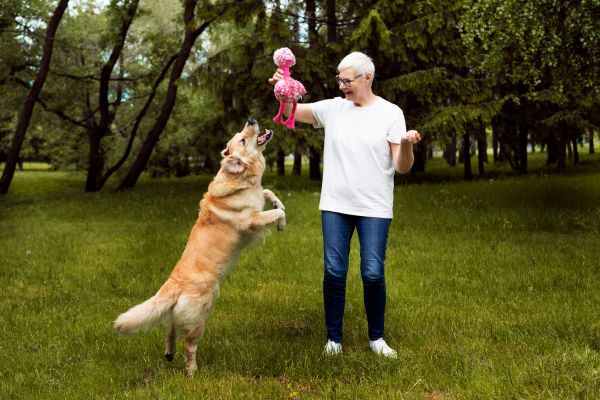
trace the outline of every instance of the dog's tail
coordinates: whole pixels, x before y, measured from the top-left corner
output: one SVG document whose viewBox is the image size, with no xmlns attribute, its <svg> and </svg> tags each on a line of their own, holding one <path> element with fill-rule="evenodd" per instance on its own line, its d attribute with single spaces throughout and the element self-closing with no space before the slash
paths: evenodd
<svg viewBox="0 0 600 400">
<path fill-rule="evenodd" d="M 148 331 L 164 321 L 168 316 L 169 312 L 177 302 L 179 292 L 169 279 L 154 296 L 142 303 L 135 306 L 118 316 L 114 323 L 114 329 L 120 334 L 127 335 L 141 331 Z"/>
</svg>

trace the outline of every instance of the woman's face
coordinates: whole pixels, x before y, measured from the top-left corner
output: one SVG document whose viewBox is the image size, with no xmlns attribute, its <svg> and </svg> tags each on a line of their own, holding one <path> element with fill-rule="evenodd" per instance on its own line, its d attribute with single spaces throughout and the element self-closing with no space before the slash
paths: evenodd
<svg viewBox="0 0 600 400">
<path fill-rule="evenodd" d="M 339 88 L 344 94 L 346 98 L 351 101 L 357 101 L 363 98 L 364 95 L 368 93 L 368 91 L 370 80 L 370 76 L 365 74 L 356 74 L 352 67 L 342 70 L 336 78 Z"/>
</svg>

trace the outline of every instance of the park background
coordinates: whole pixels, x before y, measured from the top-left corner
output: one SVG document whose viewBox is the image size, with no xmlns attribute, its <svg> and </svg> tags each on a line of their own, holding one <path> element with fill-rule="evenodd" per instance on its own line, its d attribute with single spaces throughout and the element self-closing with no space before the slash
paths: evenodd
<svg viewBox="0 0 600 400">
<path fill-rule="evenodd" d="M 0 351 L 0 398 L 359 398 L 363 399 L 600 398 L 600 159 L 593 144 L 599 133 L 600 1 L 500 0 L 460 1 L 204 1 L 150 0 L 75 1 L 3 0 L 0 6 L 0 264 Z M 306 126 L 289 131 L 270 122 L 279 107 L 267 82 L 274 70 L 272 52 L 283 45 L 292 48 L 298 60 L 291 73 L 309 89 L 303 103 L 340 95 L 335 79 L 337 62 L 350 51 L 361 50 L 372 56 L 376 66 L 374 92 L 402 107 L 409 129 L 419 129 L 424 139 L 415 149 L 415 164 L 409 174 L 396 177 L 395 203 L 386 264 L 388 286 L 387 339 L 400 352 L 398 361 L 373 357 L 367 346 L 357 243 L 352 245 L 343 358 L 323 358 L 322 249 L 318 206 L 322 161 L 322 132 Z M 238 267 L 223 280 L 221 295 L 198 351 L 199 372 L 193 379 L 185 376 L 180 348 L 173 364 L 162 360 L 164 329 L 126 339 L 115 336 L 111 326 L 116 315 L 154 294 L 179 258 L 198 211 L 198 202 L 219 165 L 221 148 L 250 116 L 276 132 L 265 153 L 269 166 L 262 182 L 286 203 L 288 228 L 242 254 Z"/>
</svg>

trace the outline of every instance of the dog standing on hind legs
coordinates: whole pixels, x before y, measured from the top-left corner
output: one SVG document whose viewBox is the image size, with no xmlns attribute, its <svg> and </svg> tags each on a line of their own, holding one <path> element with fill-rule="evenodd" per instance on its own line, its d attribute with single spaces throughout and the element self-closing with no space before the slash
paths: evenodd
<svg viewBox="0 0 600 400">
<path fill-rule="evenodd" d="M 118 316 L 113 326 L 117 332 L 124 335 L 149 330 L 161 323 L 167 322 L 167 332 L 165 357 L 170 362 L 174 358 L 177 338 L 183 337 L 186 369 L 190 376 L 197 370 L 196 355 L 198 342 L 205 330 L 207 321 L 217 296 L 219 280 L 246 246 L 256 238 L 264 237 L 270 225 L 276 225 L 282 231 L 286 223 L 284 205 L 270 190 L 261 188 L 261 180 L 265 167 L 265 160 L 262 152 L 274 134 L 268 129 L 261 135 L 256 120 L 249 120 L 242 131 L 234 135 L 222 152 L 221 168 L 210 184 L 200 203 L 199 216 L 191 232 L 184 252 L 167 280 L 153 297 Z M 272 210 L 262 211 L 266 202 L 270 203 Z"/>
</svg>

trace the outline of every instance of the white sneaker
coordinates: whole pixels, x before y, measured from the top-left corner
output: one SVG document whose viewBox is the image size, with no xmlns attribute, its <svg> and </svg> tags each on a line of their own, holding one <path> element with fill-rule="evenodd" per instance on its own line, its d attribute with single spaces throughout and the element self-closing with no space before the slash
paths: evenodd
<svg viewBox="0 0 600 400">
<path fill-rule="evenodd" d="M 379 355 L 390 358 L 397 358 L 397 352 L 393 349 L 389 347 L 383 338 L 381 338 L 374 341 L 370 341 L 370 347 L 373 352 Z"/>
<path fill-rule="evenodd" d="M 341 355 L 342 353 L 342 347 L 341 343 L 338 343 L 331 340 L 328 340 L 326 344 L 324 349 L 323 354 L 327 356 L 332 356 Z"/>
</svg>

